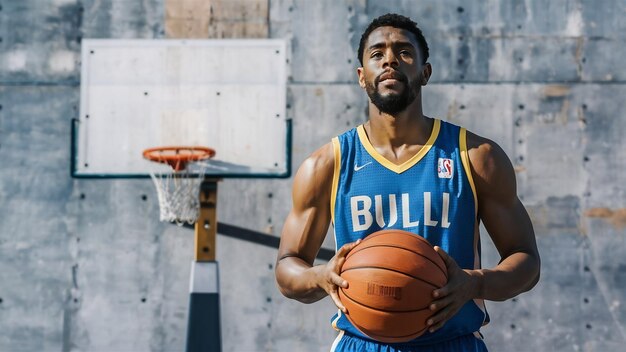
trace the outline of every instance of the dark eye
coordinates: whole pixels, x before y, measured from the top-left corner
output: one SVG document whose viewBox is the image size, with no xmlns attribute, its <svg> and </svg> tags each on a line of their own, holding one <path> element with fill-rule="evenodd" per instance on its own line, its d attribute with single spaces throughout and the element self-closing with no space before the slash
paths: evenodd
<svg viewBox="0 0 626 352">
<path fill-rule="evenodd" d="M 371 54 L 371 58 L 379 59 L 383 57 L 383 56 L 382 52 L 378 51 L 376 51 Z"/>
<path fill-rule="evenodd" d="M 412 57 L 412 55 L 410 51 L 406 50 L 402 50 L 400 53 L 400 55 L 408 57 Z"/>
</svg>

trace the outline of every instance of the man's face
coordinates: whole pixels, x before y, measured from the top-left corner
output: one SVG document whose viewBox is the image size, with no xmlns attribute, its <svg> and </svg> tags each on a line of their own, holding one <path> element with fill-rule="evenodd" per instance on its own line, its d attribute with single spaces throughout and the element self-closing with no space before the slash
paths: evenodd
<svg viewBox="0 0 626 352">
<path fill-rule="evenodd" d="M 365 44 L 363 55 L 363 67 L 358 69 L 359 83 L 366 91 L 372 103 L 382 112 L 393 114 L 403 111 L 413 102 L 419 93 L 422 85 L 426 84 L 430 74 L 430 65 L 423 62 L 415 36 L 410 31 L 387 26 L 377 28 L 371 32 Z"/>
</svg>

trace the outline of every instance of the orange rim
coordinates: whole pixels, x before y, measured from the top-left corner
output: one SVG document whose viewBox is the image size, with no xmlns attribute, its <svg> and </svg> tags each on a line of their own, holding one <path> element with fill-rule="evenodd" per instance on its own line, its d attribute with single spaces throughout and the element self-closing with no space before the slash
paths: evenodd
<svg viewBox="0 0 626 352">
<path fill-rule="evenodd" d="M 212 158 L 216 153 L 214 149 L 206 147 L 190 146 L 168 146 L 164 147 L 156 147 L 147 149 L 143 151 L 143 157 L 152 161 L 168 164 L 175 171 L 180 171 L 184 170 L 189 162 L 194 162 L 206 159 Z"/>
</svg>

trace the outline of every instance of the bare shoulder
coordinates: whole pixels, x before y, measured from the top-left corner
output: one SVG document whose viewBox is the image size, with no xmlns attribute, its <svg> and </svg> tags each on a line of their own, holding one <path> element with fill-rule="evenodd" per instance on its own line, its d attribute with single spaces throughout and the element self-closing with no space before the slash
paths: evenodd
<svg viewBox="0 0 626 352">
<path fill-rule="evenodd" d="M 471 168 L 474 180 L 477 190 L 479 196 L 500 198 L 502 200 L 509 200 L 513 201 L 517 196 L 515 174 L 512 164 L 505 152 L 497 143 L 489 139 L 467 131 L 467 145 Z"/>
<path fill-rule="evenodd" d="M 329 199 L 334 171 L 334 151 L 332 143 L 329 142 L 314 152 L 303 161 L 296 174 L 294 180 L 293 189 L 294 205 L 299 204 L 304 206 L 308 205 Z"/>
<path fill-rule="evenodd" d="M 318 182 L 323 181 L 332 181 L 332 178 L 334 170 L 334 152 L 332 143 L 329 142 L 314 152 L 304 160 L 297 172 L 295 179 L 302 179 L 306 180 L 311 178 Z"/>
<path fill-rule="evenodd" d="M 318 171 L 328 171 L 332 172 L 334 169 L 334 152 L 332 142 L 329 142 L 321 147 L 315 151 L 308 157 L 302 163 L 298 172 L 302 170 L 314 169 Z"/>
</svg>

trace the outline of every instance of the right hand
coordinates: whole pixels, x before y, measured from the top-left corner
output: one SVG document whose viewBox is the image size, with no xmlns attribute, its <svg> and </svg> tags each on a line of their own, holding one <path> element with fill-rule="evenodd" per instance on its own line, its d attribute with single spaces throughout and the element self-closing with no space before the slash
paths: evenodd
<svg viewBox="0 0 626 352">
<path fill-rule="evenodd" d="M 338 295 L 338 287 L 347 288 L 348 286 L 348 282 L 339 276 L 340 270 L 344 263 L 349 252 L 361 242 L 361 238 L 355 242 L 349 243 L 342 246 L 326 265 L 322 265 L 318 278 L 318 286 L 325 290 L 330 296 L 337 307 L 345 314 L 347 310 L 343 304 L 342 304 Z"/>
</svg>

